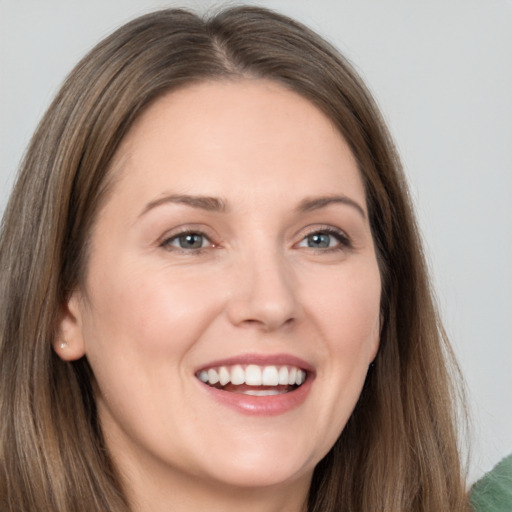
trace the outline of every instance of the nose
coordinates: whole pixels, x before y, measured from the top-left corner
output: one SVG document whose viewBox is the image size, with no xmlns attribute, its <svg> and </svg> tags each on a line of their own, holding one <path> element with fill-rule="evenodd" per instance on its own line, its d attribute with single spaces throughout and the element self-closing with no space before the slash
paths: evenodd
<svg viewBox="0 0 512 512">
<path fill-rule="evenodd" d="M 238 264 L 237 271 L 233 273 L 229 303 L 227 309 L 230 320 L 235 326 L 252 326 L 267 332 L 277 330 L 296 321 L 299 312 L 296 281 L 289 263 L 283 257 L 270 250 L 265 251 L 261 250 L 247 258 L 243 258 Z"/>
</svg>

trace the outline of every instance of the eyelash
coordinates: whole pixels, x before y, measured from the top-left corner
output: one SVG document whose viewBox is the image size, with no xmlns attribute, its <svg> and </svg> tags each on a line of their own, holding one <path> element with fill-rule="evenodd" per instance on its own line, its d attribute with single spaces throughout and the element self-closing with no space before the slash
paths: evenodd
<svg viewBox="0 0 512 512">
<path fill-rule="evenodd" d="M 305 241 L 310 237 L 316 235 L 328 235 L 333 237 L 338 243 L 332 247 L 320 248 L 308 247 L 316 252 L 327 253 L 335 252 L 353 248 L 353 245 L 351 240 L 346 233 L 338 229 L 328 226 L 317 228 L 317 227 L 313 230 L 305 234 L 299 243 L 303 243 Z"/>
<path fill-rule="evenodd" d="M 192 253 L 197 255 L 203 253 L 206 249 L 214 247 L 216 245 L 212 242 L 207 234 L 200 230 L 184 229 L 184 230 L 164 239 L 160 244 L 160 247 L 170 251 L 175 251 L 180 252 L 186 254 L 190 254 Z M 203 238 L 208 244 L 207 246 L 198 248 L 187 248 L 179 247 L 171 245 L 173 241 L 178 241 L 182 237 L 191 236 L 193 235 L 198 236 Z"/>
<path fill-rule="evenodd" d="M 175 251 L 187 254 L 201 255 L 207 249 L 216 247 L 207 234 L 200 230 L 184 229 L 184 230 L 164 239 L 159 246 L 169 251 Z M 318 248 L 312 247 L 306 247 L 320 253 L 328 253 L 340 251 L 352 248 L 352 242 L 348 236 L 342 231 L 329 226 L 325 226 L 312 230 L 304 235 L 300 241 L 298 246 L 310 237 L 317 235 L 328 235 L 333 237 L 338 243 L 331 247 Z M 197 236 L 202 237 L 204 241 L 208 242 L 208 246 L 195 248 L 186 248 L 174 246 L 171 244 L 185 236 Z"/>
</svg>

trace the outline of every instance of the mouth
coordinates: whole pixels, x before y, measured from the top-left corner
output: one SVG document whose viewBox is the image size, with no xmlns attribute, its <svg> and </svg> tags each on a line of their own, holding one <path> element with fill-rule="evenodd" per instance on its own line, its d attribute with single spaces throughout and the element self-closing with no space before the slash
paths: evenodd
<svg viewBox="0 0 512 512">
<path fill-rule="evenodd" d="M 308 371 L 297 366 L 289 365 L 279 365 L 233 364 L 204 368 L 196 373 L 196 377 L 202 382 L 208 386 L 227 392 L 252 396 L 270 396 L 287 394 L 300 388 L 306 381 L 308 377 Z"/>
</svg>

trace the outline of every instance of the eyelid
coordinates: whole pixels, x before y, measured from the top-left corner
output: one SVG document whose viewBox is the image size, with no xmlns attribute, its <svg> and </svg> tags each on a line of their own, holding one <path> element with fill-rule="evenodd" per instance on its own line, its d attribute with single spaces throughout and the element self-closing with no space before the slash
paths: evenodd
<svg viewBox="0 0 512 512">
<path fill-rule="evenodd" d="M 209 230 L 202 227 L 188 224 L 169 230 L 157 240 L 157 246 L 169 251 L 173 251 L 191 254 L 192 253 L 196 254 L 209 248 L 214 248 L 219 245 L 213 241 L 213 236 L 208 232 Z M 174 246 L 169 243 L 177 238 L 188 234 L 194 234 L 202 236 L 209 242 L 209 246 L 193 249 L 187 249 Z"/>
<path fill-rule="evenodd" d="M 181 252 L 191 254 L 192 252 L 196 254 L 210 248 L 216 248 L 220 246 L 215 237 L 211 232 L 212 230 L 206 228 L 202 225 L 186 224 L 167 231 L 157 240 L 157 246 L 170 251 Z M 297 247 L 309 236 L 319 233 L 324 233 L 332 236 L 338 241 L 333 247 L 319 248 L 307 247 L 307 249 L 320 252 L 334 252 L 338 250 L 345 250 L 353 248 L 353 243 L 350 236 L 341 228 L 326 224 L 318 224 L 305 227 L 298 234 L 299 239 L 293 246 Z M 175 240 L 179 237 L 188 234 L 196 234 L 205 238 L 210 243 L 206 247 L 186 249 L 171 245 L 170 242 Z"/>
<path fill-rule="evenodd" d="M 353 248 L 353 243 L 349 235 L 343 229 L 330 225 L 312 225 L 314 226 L 309 226 L 300 232 L 300 240 L 294 245 L 297 245 L 304 241 L 309 236 L 319 233 L 325 233 L 334 236 L 338 242 L 335 246 L 326 248 L 307 248 L 309 249 L 322 252 L 326 252 Z"/>
</svg>

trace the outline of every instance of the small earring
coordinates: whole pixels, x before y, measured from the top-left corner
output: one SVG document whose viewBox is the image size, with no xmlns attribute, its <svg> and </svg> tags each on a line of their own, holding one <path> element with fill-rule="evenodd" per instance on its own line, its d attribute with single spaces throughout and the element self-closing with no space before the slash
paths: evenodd
<svg viewBox="0 0 512 512">
<path fill-rule="evenodd" d="M 61 350 L 62 349 L 65 349 L 67 346 L 67 342 L 61 342 L 59 346 Z"/>
</svg>

